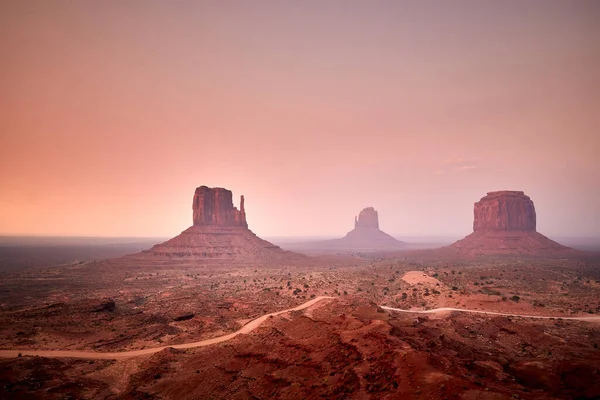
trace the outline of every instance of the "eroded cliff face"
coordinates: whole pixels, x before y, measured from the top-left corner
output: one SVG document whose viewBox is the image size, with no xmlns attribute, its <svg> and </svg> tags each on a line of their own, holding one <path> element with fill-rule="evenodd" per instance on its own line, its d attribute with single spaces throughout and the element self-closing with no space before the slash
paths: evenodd
<svg viewBox="0 0 600 400">
<path fill-rule="evenodd" d="M 355 219 L 355 228 L 374 228 L 378 229 L 379 227 L 378 216 L 378 212 L 372 207 L 368 207 L 363 209 Z"/>
<path fill-rule="evenodd" d="M 197 187 L 194 195 L 192 208 L 193 210 L 193 226 L 213 225 L 220 226 L 237 226 L 247 228 L 246 216 L 244 208 L 244 197 L 241 195 L 240 210 L 233 206 L 232 191 L 222 188 L 210 188 L 205 186 Z"/>
<path fill-rule="evenodd" d="M 521 191 L 498 191 L 489 193 L 474 205 L 474 218 L 473 229 L 475 232 L 480 231 L 536 231 L 536 214 L 533 201 Z"/>
</svg>

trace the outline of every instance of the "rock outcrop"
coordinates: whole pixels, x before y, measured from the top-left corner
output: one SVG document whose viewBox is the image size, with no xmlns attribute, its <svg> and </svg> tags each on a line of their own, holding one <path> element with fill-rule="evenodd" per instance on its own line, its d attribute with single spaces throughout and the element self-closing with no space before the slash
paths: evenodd
<svg viewBox="0 0 600 400">
<path fill-rule="evenodd" d="M 379 229 L 378 213 L 373 207 L 369 207 L 362 210 L 355 219 L 354 229 L 348 233 L 342 238 L 310 243 L 313 248 L 323 251 L 350 252 L 364 252 L 390 250 L 398 250 L 404 248 L 404 243 L 396 239 Z"/>
<path fill-rule="evenodd" d="M 247 228 L 246 216 L 244 208 L 244 195 L 241 196 L 240 205 L 240 210 L 233 206 L 232 195 L 232 191 L 222 188 L 209 188 L 205 186 L 197 187 L 194 195 L 192 208 L 193 210 L 193 226 L 213 225 L 218 226 L 234 226 Z"/>
<path fill-rule="evenodd" d="M 193 225 L 174 238 L 153 247 L 146 253 L 154 256 L 177 257 L 186 257 L 196 259 L 222 259 L 253 262 L 264 260 L 297 258 L 299 255 L 283 250 L 279 247 L 256 236 L 248 227 L 244 205 L 244 197 L 241 196 L 239 211 L 233 204 L 231 191 L 223 188 L 210 188 L 202 185 L 195 190 L 192 206 L 193 216 Z"/>
<path fill-rule="evenodd" d="M 367 208 L 363 209 L 355 219 L 355 228 L 370 228 L 379 229 L 378 213 L 372 206 Z"/>
<path fill-rule="evenodd" d="M 474 203 L 474 214 L 473 233 L 456 242 L 449 247 L 461 254 L 475 255 L 492 254 L 543 254 L 551 252 L 560 252 L 572 250 L 555 242 L 536 231 L 536 213 L 533 201 L 521 191 L 496 191 L 490 192 L 478 202 Z"/>
<path fill-rule="evenodd" d="M 521 191 L 497 191 L 495 192 L 490 192 L 478 202 L 475 203 L 474 210 L 474 216 L 473 231 L 536 231 L 536 217 L 535 208 L 532 200 Z"/>
</svg>

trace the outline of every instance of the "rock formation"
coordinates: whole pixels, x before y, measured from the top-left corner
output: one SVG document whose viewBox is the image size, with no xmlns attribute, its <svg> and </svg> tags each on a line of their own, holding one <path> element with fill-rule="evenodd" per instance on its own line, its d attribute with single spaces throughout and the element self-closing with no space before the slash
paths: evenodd
<svg viewBox="0 0 600 400">
<path fill-rule="evenodd" d="M 355 219 L 354 229 L 348 233 L 342 238 L 312 243 L 312 246 L 321 250 L 334 251 L 359 251 L 363 252 L 385 250 L 396 250 L 404 248 L 404 243 L 383 232 L 379 228 L 378 212 L 371 206 L 362 210 Z"/>
<path fill-rule="evenodd" d="M 521 191 L 497 191 L 495 192 L 490 192 L 478 202 L 475 202 L 473 231 L 536 231 L 536 217 L 535 208 L 532 200 Z"/>
<path fill-rule="evenodd" d="M 536 231 L 536 214 L 533 201 L 521 191 L 496 191 L 490 192 L 478 202 L 474 203 L 474 214 L 473 233 L 451 245 L 450 248 L 455 250 L 459 253 L 475 255 L 480 254 L 516 254 L 525 253 L 532 254 L 571 250 L 557 243 L 542 235 Z"/>
<path fill-rule="evenodd" d="M 213 225 L 218 226 L 235 226 L 247 228 L 246 216 L 244 208 L 244 195 L 241 196 L 240 205 L 240 210 L 233 206 L 232 196 L 232 192 L 226 189 L 220 188 L 209 188 L 205 186 L 197 187 L 194 195 L 192 208 L 193 210 L 193 226 Z"/>
<path fill-rule="evenodd" d="M 372 228 L 379 229 L 378 213 L 372 206 L 367 208 L 363 209 L 355 219 L 355 228 Z"/>
<path fill-rule="evenodd" d="M 192 206 L 193 216 L 193 225 L 174 238 L 153 247 L 147 253 L 155 256 L 178 257 L 188 257 L 196 259 L 223 259 L 243 261 L 252 261 L 287 258 L 298 256 L 256 236 L 248 227 L 244 205 L 244 197 L 241 196 L 239 211 L 233 204 L 231 191 L 223 188 L 210 188 L 202 185 L 195 190 Z"/>
</svg>

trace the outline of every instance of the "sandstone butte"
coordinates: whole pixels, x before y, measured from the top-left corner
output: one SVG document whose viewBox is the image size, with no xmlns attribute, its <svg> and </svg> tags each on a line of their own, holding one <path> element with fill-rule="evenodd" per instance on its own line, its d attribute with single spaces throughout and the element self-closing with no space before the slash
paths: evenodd
<svg viewBox="0 0 600 400">
<path fill-rule="evenodd" d="M 572 250 L 544 236 L 536 231 L 536 213 L 533 201 L 521 191 L 511 191 L 506 190 L 500 191 L 488 192 L 486 196 L 474 204 L 474 214 L 473 233 L 449 246 L 459 253 L 475 255 L 484 254 L 545 254 L 551 252 L 563 252 Z"/>
<path fill-rule="evenodd" d="M 403 248 L 404 243 L 396 239 L 379 229 L 379 223 L 378 212 L 372 207 L 367 207 L 361 211 L 357 217 L 355 217 L 354 229 L 349 232 L 342 238 L 330 240 L 326 241 L 328 246 L 343 249 L 348 249 L 360 251 L 373 250 L 397 250 Z"/>
<path fill-rule="evenodd" d="M 193 218 L 193 225 L 177 236 L 161 244 L 155 245 L 145 253 L 149 255 L 172 257 L 187 257 L 197 259 L 222 259 L 244 261 L 271 260 L 301 257 L 256 236 L 248 227 L 244 205 L 244 196 L 241 196 L 239 211 L 233 204 L 232 191 L 222 188 L 211 188 L 204 186 L 199 186 L 195 191 L 192 204 Z"/>
</svg>

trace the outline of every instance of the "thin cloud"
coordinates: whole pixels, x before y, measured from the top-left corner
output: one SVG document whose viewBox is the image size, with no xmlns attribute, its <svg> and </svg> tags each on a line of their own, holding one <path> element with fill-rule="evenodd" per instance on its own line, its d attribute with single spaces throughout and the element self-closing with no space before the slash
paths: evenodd
<svg viewBox="0 0 600 400">
<path fill-rule="evenodd" d="M 473 158 L 459 158 L 443 162 L 438 165 L 436 169 L 431 172 L 435 175 L 440 175 L 461 173 L 484 172 L 486 171 L 491 172 L 501 172 L 502 170 L 487 165 L 483 159 L 479 157 Z"/>
</svg>

